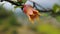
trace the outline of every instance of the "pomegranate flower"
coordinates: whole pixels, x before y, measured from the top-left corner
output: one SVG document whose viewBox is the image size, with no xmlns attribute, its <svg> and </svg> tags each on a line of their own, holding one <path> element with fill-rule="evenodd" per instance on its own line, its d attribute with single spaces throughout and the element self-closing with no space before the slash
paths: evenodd
<svg viewBox="0 0 60 34">
<path fill-rule="evenodd" d="M 23 10 L 24 12 L 28 17 L 31 22 L 32 22 L 33 24 L 35 19 L 39 19 L 40 13 L 35 9 L 31 6 L 29 5 L 24 5 Z"/>
</svg>

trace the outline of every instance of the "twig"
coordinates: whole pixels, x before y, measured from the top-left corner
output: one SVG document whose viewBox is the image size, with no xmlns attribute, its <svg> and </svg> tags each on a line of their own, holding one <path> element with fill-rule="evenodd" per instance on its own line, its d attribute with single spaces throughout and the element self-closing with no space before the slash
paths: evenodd
<svg viewBox="0 0 60 34">
<path fill-rule="evenodd" d="M 43 9 L 45 10 L 42 12 L 46 11 L 44 12 L 53 11 L 52 9 L 48 10 L 41 5 L 33 1 L 29 0 L 30 1 L 34 3 Z M 37 8 L 36 5 L 35 7 Z M 48 9 L 49 9 L 49 8 L 48 7 Z"/>
</svg>

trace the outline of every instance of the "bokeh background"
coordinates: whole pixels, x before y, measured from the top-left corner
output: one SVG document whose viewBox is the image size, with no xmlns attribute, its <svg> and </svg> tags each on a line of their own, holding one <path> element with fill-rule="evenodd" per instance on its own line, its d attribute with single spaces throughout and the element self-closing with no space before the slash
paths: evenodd
<svg viewBox="0 0 60 34">
<path fill-rule="evenodd" d="M 10 4 L 12 3 L 7 2 L 3 1 L 5 2 L 0 2 L 0 34 L 60 34 L 60 6 L 56 4 L 54 4 L 53 8 L 52 6 L 53 10 L 52 8 L 53 11 L 47 12 L 40 12 L 41 15 L 39 19 L 41 19 L 39 21 L 35 21 L 35 23 L 33 24 L 29 21 L 28 17 L 24 14 L 20 7 L 17 6 L 15 9 L 15 5 Z M 48 4 L 47 3 L 47 5 L 48 5 Z"/>
</svg>

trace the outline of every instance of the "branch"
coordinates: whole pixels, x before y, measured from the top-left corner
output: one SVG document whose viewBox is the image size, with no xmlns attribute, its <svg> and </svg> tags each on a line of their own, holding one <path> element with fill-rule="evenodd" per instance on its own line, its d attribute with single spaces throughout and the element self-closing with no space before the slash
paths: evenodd
<svg viewBox="0 0 60 34">
<path fill-rule="evenodd" d="M 46 11 L 44 12 L 50 11 L 54 11 L 52 9 L 48 10 L 41 5 L 40 5 L 37 3 L 33 1 L 29 0 L 30 1 L 34 3 L 43 9 L 45 10 L 42 12 Z M 37 8 L 36 5 L 35 7 Z M 49 8 L 48 7 L 48 9 L 49 9 Z"/>
<path fill-rule="evenodd" d="M 18 6 L 22 6 L 22 2 L 16 2 L 9 0 L 1 0 L 1 2 L 6 1 L 12 3 L 14 5 Z"/>
<path fill-rule="evenodd" d="M 9 0 L 1 0 L 1 3 L 3 1 L 7 1 L 17 6 L 23 6 L 22 3 L 24 2 L 18 2 L 20 1 L 16 2 Z M 52 9 L 48 10 L 42 6 L 35 2 L 31 1 L 32 2 L 36 4 L 43 9 L 45 9 L 40 11 L 40 10 L 38 11 L 42 12 L 49 12 L 54 11 Z M 38 8 L 36 6 L 34 7 Z M 29 1 L 30 1 L 31 0 L 29 0 Z M 38 10 L 38 9 L 37 9 L 37 10 Z"/>
</svg>

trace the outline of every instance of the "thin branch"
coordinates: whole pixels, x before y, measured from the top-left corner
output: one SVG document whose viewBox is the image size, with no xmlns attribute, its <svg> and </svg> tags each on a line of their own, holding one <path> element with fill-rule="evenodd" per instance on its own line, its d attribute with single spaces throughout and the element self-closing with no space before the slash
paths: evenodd
<svg viewBox="0 0 60 34">
<path fill-rule="evenodd" d="M 48 10 L 41 5 L 33 1 L 29 0 L 30 1 L 34 3 L 43 9 L 45 9 L 43 10 L 47 12 L 48 11 L 54 11 L 52 9 Z M 36 6 L 36 8 L 37 8 L 37 7 Z M 48 7 L 48 9 L 49 9 L 49 8 Z"/>
<path fill-rule="evenodd" d="M 9 0 L 0 0 L 2 1 L 0 2 L 5 1 L 9 2 L 17 6 L 22 6 L 21 1 L 19 5 L 18 2 L 16 2 Z"/>
<path fill-rule="evenodd" d="M 31 1 L 32 2 L 36 4 L 43 9 L 44 9 L 44 11 L 42 10 L 39 12 L 49 12 L 54 11 L 52 9 L 48 10 L 42 6 L 35 2 Z M 23 6 L 22 3 L 18 4 L 19 3 L 9 0 L 1 0 L 1 2 L 4 1 L 6 1 L 11 3 L 17 6 Z M 36 5 L 35 7 L 37 8 Z M 29 1 L 30 1 L 31 0 L 29 0 Z"/>
</svg>

